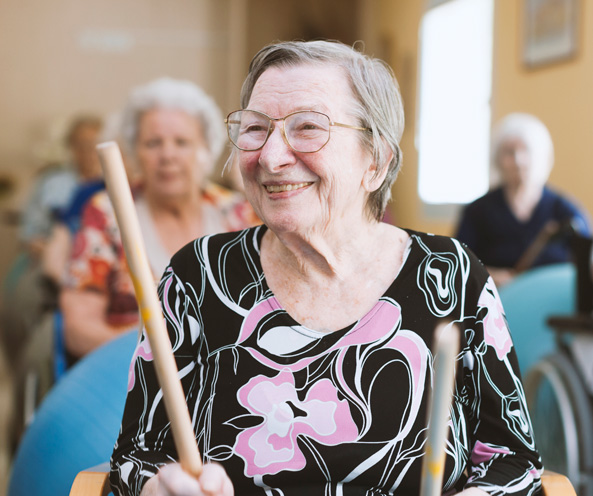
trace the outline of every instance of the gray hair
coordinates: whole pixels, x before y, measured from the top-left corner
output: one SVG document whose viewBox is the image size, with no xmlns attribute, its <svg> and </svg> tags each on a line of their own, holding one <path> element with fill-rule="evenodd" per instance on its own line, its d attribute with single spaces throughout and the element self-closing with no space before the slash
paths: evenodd
<svg viewBox="0 0 593 496">
<path fill-rule="evenodd" d="M 203 90 L 191 81 L 166 78 L 157 79 L 133 89 L 130 93 L 126 104 L 121 115 L 121 135 L 129 152 L 133 155 L 137 137 L 139 122 L 143 113 L 149 110 L 159 108 L 180 110 L 197 119 L 201 125 L 212 160 L 212 166 L 219 157 L 226 143 L 226 134 L 223 123 L 222 113 L 212 98 L 206 94 Z"/>
<path fill-rule="evenodd" d="M 509 114 L 499 121 L 495 127 L 492 136 L 492 160 L 495 165 L 498 165 L 498 157 L 500 149 L 506 142 L 514 139 L 518 139 L 524 143 L 528 149 L 531 158 L 533 162 L 540 170 L 542 178 L 546 180 L 548 178 L 554 163 L 554 148 L 552 138 L 548 129 L 538 118 L 530 114 L 517 112 Z"/>
<path fill-rule="evenodd" d="M 306 64 L 332 64 L 342 69 L 349 80 L 355 99 L 352 111 L 358 126 L 369 128 L 371 133 L 360 133 L 362 144 L 371 152 L 378 167 L 376 174 L 380 175 L 387 166 L 387 175 L 379 188 L 370 194 L 366 205 L 371 218 L 381 220 L 391 196 L 391 187 L 401 166 L 402 154 L 399 145 L 404 125 L 403 106 L 397 82 L 391 68 L 382 60 L 364 55 L 354 48 L 337 41 L 293 41 L 275 43 L 262 48 L 252 59 L 246 79 L 243 84 L 241 92 L 241 107 L 246 108 L 257 80 L 269 67 L 296 66 Z M 385 166 L 388 153 L 385 143 L 393 154 L 392 160 Z"/>
</svg>

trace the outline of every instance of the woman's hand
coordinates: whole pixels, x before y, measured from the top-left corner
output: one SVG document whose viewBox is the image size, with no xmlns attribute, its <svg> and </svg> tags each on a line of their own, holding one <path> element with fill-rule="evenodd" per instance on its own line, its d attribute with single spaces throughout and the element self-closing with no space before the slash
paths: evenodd
<svg viewBox="0 0 593 496">
<path fill-rule="evenodd" d="M 221 465 L 214 463 L 204 464 L 202 473 L 198 479 L 196 479 L 184 471 L 179 463 L 172 463 L 161 468 L 156 476 L 152 477 L 145 485 L 140 496 L 234 496 L 234 489 L 230 479 Z"/>
</svg>

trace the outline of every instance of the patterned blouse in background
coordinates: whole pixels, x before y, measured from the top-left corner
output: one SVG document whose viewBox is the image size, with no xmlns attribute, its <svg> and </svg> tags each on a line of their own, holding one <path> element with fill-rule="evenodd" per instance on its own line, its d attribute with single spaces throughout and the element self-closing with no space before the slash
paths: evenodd
<svg viewBox="0 0 593 496">
<path fill-rule="evenodd" d="M 80 229 L 75 236 L 72 254 L 68 265 L 64 286 L 72 289 L 96 291 L 108 295 L 107 324 L 123 330 L 139 323 L 138 309 L 115 215 L 106 191 L 102 191 L 92 196 L 83 212 Z M 212 183 L 208 183 L 202 193 L 203 234 L 209 234 L 239 230 L 258 224 L 259 220 L 251 207 L 242 195 Z M 155 234 L 155 228 L 147 212 L 146 205 L 140 194 L 135 200 L 137 206 L 148 258 L 157 281 L 169 260 L 162 262 L 163 258 L 162 254 L 166 252 Z"/>
<path fill-rule="evenodd" d="M 427 423 L 427 402 L 433 382 L 432 341 L 435 327 L 443 318 L 457 323 L 462 331 L 443 482 L 443 491 L 459 490 L 466 484 L 480 488 L 492 495 L 534 496 L 539 493 L 542 466 L 534 441 L 514 349 L 497 290 L 482 264 L 456 240 L 409 231 L 410 240 L 403 266 L 389 288 L 366 315 L 342 330 L 326 334 L 304 327 L 290 317 L 268 287 L 259 257 L 265 225 L 244 231 L 204 237 L 178 251 L 165 272 L 158 289 L 200 451 L 205 461 L 221 463 L 233 482 L 237 496 L 373 496 L 418 494 Z M 111 484 L 116 496 L 138 495 L 145 481 L 177 456 L 154 367 L 150 345 L 142 334 L 130 369 L 127 400 L 120 435 L 111 460 Z"/>
</svg>

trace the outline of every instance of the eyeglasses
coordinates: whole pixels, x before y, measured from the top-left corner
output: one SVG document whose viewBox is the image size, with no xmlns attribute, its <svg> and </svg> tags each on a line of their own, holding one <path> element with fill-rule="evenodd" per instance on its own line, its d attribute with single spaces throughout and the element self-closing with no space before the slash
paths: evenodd
<svg viewBox="0 0 593 496">
<path fill-rule="evenodd" d="M 336 126 L 363 131 L 372 131 L 368 128 L 334 122 L 324 113 L 309 110 L 293 112 L 282 118 L 273 118 L 261 112 L 250 110 L 239 110 L 230 113 L 225 120 L 230 141 L 241 151 L 255 151 L 261 149 L 266 143 L 274 128 L 274 121 L 283 121 L 282 131 L 283 137 L 287 144 L 295 151 L 301 153 L 312 153 L 321 150 L 328 142 L 330 138 L 330 130 L 332 126 Z"/>
</svg>

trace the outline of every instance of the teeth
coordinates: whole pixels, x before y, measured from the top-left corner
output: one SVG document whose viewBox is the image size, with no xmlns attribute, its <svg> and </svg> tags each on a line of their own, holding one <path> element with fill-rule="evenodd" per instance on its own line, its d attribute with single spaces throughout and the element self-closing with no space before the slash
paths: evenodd
<svg viewBox="0 0 593 496">
<path fill-rule="evenodd" d="M 265 186 L 267 191 L 271 193 L 280 192 L 290 191 L 300 189 L 312 183 L 305 182 L 304 183 L 292 184 L 275 185 Z"/>
</svg>

